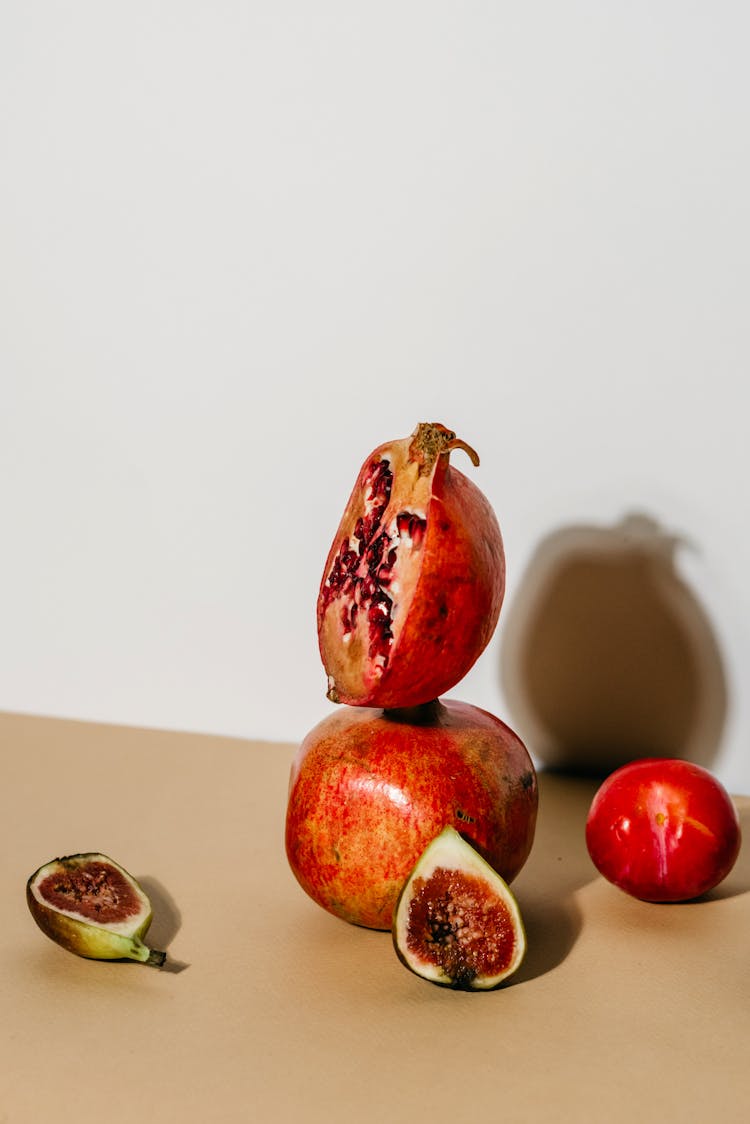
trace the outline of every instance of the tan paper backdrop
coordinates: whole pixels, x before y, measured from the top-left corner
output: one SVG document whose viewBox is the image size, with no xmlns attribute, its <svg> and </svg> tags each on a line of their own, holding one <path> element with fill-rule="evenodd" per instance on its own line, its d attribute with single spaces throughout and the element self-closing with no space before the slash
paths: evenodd
<svg viewBox="0 0 750 1124">
<path fill-rule="evenodd" d="M 288 870 L 283 849 L 284 806 L 291 746 L 0 715 L 3 782 L 0 786 L 0 992 L 2 999 L 0 1110 L 1 1124 L 34 1124 L 49 1120 L 87 1122 L 380 1121 L 633 1121 L 745 1121 L 750 1111 L 750 864 L 746 847 L 730 879 L 703 902 L 677 906 L 639 904 L 602 881 L 589 862 L 581 834 L 593 784 L 542 774 L 539 829 L 532 857 L 514 885 L 530 937 L 527 959 L 512 983 L 491 994 L 454 993 L 422 982 L 399 965 L 387 934 L 355 929 L 324 913 L 304 896 Z M 24 902 L 25 878 L 55 855 L 102 849 L 138 876 L 154 900 L 153 943 L 169 948 L 168 969 L 86 961 L 65 953 L 37 931 Z M 750 798 L 739 798 L 745 834 L 750 823 Z"/>
</svg>

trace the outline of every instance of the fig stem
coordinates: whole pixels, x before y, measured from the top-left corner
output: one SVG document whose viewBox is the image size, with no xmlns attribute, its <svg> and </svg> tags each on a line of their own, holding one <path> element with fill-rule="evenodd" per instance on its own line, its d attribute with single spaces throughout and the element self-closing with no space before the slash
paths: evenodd
<svg viewBox="0 0 750 1124">
<path fill-rule="evenodd" d="M 145 965 L 161 968 L 165 961 L 167 955 L 165 951 L 153 950 L 149 950 L 148 958 L 144 961 Z"/>
</svg>

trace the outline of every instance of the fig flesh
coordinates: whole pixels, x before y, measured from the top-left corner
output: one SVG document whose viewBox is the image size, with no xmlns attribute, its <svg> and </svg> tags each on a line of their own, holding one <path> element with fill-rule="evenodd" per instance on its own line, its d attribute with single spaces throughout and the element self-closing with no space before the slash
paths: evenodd
<svg viewBox="0 0 750 1124">
<path fill-rule="evenodd" d="M 105 855 L 98 853 L 85 853 L 54 859 L 42 866 L 28 879 L 26 893 L 28 906 L 39 928 L 52 940 L 74 954 L 91 959 L 131 959 L 161 968 L 166 958 L 165 952 L 150 949 L 143 941 L 152 919 L 151 903 L 137 881 L 121 866 Z"/>
<path fill-rule="evenodd" d="M 525 931 L 517 902 L 505 882 L 469 843 L 452 827 L 448 826 L 427 846 L 401 891 L 394 915 L 392 933 L 395 950 L 404 965 L 422 978 L 439 985 L 464 990 L 488 990 L 496 987 L 516 971 L 524 957 L 526 945 Z"/>
</svg>

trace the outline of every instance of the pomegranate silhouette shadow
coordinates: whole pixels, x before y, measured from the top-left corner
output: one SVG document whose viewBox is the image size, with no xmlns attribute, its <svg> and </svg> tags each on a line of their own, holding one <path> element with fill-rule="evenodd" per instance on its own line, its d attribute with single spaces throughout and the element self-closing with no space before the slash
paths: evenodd
<svg viewBox="0 0 750 1124">
<path fill-rule="evenodd" d="M 550 768 L 601 776 L 632 759 L 647 756 L 680 757 L 710 767 L 719 750 L 727 703 L 726 681 L 720 651 L 709 620 L 697 596 L 676 570 L 675 556 L 680 540 L 663 532 L 651 517 L 634 513 L 613 527 L 573 526 L 556 531 L 541 542 L 506 610 L 501 637 L 501 680 L 508 710 L 537 761 Z"/>
</svg>

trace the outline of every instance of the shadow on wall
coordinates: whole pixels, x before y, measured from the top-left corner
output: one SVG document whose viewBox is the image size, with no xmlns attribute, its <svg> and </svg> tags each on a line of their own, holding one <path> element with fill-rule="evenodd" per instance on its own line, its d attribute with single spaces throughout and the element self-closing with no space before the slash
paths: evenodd
<svg viewBox="0 0 750 1124">
<path fill-rule="evenodd" d="M 664 532 L 654 520 L 643 514 L 632 514 L 613 527 L 573 526 L 555 531 L 541 542 L 504 616 L 501 644 L 501 680 L 511 718 L 537 760 L 550 768 L 601 776 L 631 759 L 646 756 L 681 757 L 710 768 L 718 752 L 727 706 L 726 683 L 720 651 L 709 621 L 696 596 L 675 569 L 675 552 L 682 541 Z"/>
</svg>

